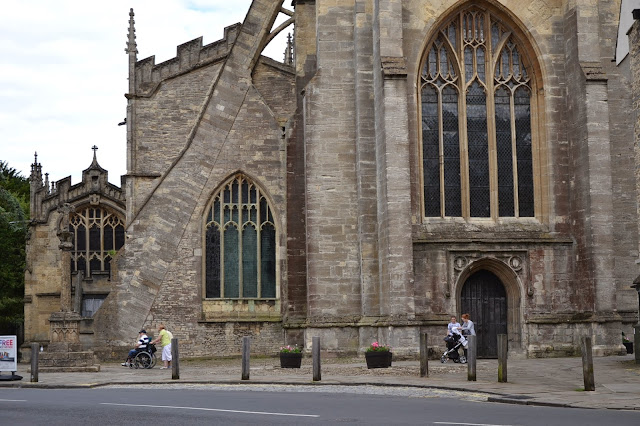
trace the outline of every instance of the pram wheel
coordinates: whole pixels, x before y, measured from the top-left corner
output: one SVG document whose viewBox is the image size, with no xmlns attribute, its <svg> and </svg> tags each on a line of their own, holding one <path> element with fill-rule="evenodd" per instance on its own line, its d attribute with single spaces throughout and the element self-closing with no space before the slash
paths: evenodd
<svg viewBox="0 0 640 426">
<path fill-rule="evenodd" d="M 459 362 L 462 364 L 466 364 L 467 362 L 467 358 L 463 355 L 459 357 Z"/>
<path fill-rule="evenodd" d="M 448 359 L 447 355 L 445 354 L 446 355 L 442 355 L 440 361 L 441 359 L 441 363 L 447 363 Z"/>
</svg>

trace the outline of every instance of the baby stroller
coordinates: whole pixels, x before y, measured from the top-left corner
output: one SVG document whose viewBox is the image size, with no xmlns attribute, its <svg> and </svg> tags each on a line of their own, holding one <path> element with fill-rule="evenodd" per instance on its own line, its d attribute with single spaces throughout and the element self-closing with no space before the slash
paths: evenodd
<svg viewBox="0 0 640 426">
<path fill-rule="evenodd" d="M 446 363 L 450 359 L 454 361 L 454 363 L 465 363 L 468 361 L 464 355 L 459 355 L 458 349 L 466 343 L 466 339 L 458 333 L 454 333 L 447 336 L 444 339 L 447 345 L 447 349 L 442 355 L 440 359 L 442 363 Z"/>
</svg>

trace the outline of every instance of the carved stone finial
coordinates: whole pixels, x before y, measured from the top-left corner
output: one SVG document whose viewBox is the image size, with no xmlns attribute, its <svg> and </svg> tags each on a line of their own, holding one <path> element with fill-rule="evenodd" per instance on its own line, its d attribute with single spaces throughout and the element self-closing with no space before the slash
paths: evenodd
<svg viewBox="0 0 640 426">
<path fill-rule="evenodd" d="M 129 94 L 134 95 L 136 90 L 135 88 L 136 84 L 135 71 L 137 59 L 137 53 L 138 53 L 136 41 L 134 16 L 133 8 L 131 8 L 129 15 L 130 16 L 129 23 L 127 46 L 124 51 L 128 54 L 128 66 Z"/>
<path fill-rule="evenodd" d="M 41 165 L 37 160 L 37 152 L 35 152 L 34 157 L 34 162 L 31 166 L 31 171 L 30 180 L 32 188 L 40 188 L 42 185 L 42 169 Z"/>
<path fill-rule="evenodd" d="M 291 33 L 288 33 L 287 38 L 286 48 L 284 54 L 284 60 L 283 62 L 288 65 L 292 65 L 293 63 L 293 50 L 294 48 L 293 43 L 293 39 Z"/>
<path fill-rule="evenodd" d="M 129 14 L 130 17 L 129 22 L 129 26 L 127 46 L 124 51 L 128 54 L 136 56 L 138 52 L 137 49 L 137 45 L 135 40 L 136 38 L 135 33 L 135 29 L 134 12 L 132 7 Z"/>
</svg>

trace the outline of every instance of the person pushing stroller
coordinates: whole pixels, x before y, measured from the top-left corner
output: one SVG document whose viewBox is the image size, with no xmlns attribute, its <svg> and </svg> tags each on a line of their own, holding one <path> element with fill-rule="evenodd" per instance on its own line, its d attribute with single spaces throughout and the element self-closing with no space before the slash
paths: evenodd
<svg viewBox="0 0 640 426">
<path fill-rule="evenodd" d="M 467 340 L 462 333 L 462 327 L 457 321 L 455 316 L 452 316 L 448 328 L 447 336 L 444 339 L 447 345 L 447 350 L 441 355 L 441 362 L 444 363 L 449 359 L 453 360 L 456 363 L 466 363 L 466 355 L 461 357 L 458 350 L 462 346 L 466 351 Z"/>
</svg>

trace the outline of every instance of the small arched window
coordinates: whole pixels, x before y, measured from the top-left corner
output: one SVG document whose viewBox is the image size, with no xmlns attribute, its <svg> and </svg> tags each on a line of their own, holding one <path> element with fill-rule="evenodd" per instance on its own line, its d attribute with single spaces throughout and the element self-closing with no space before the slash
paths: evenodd
<svg viewBox="0 0 640 426">
<path fill-rule="evenodd" d="M 276 230 L 272 212 L 265 194 L 252 181 L 242 174 L 237 174 L 226 182 L 216 194 L 207 210 L 205 226 L 205 298 L 227 298 L 231 299 L 248 298 L 276 299 Z"/>
<path fill-rule="evenodd" d="M 114 213 L 101 207 L 90 206 L 79 209 L 71 215 L 69 229 L 73 234 L 73 249 L 71 255 L 71 273 L 82 271 L 86 277 L 96 274 L 109 274 L 111 268 L 110 264 L 114 254 L 124 245 L 125 225 L 124 220 Z"/>
<path fill-rule="evenodd" d="M 491 12 L 474 6 L 457 13 L 442 25 L 427 46 L 421 71 L 420 82 L 424 217 L 462 217 L 466 218 L 531 217 L 535 216 L 532 133 L 532 92 L 534 85 L 534 74 L 523 43 L 509 26 Z"/>
</svg>

